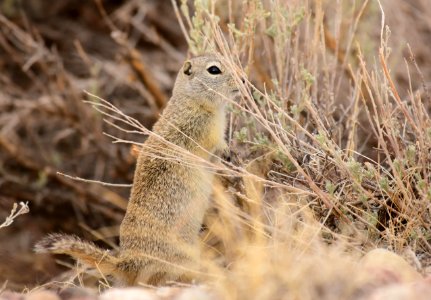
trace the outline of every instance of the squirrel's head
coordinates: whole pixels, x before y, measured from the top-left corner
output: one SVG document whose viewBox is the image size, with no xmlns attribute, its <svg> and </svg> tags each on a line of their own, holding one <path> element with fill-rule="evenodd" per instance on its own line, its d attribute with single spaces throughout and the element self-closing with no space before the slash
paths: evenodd
<svg viewBox="0 0 431 300">
<path fill-rule="evenodd" d="M 236 85 L 231 73 L 215 55 L 209 54 L 199 56 L 186 61 L 178 74 L 173 92 L 173 96 L 176 98 L 189 99 L 192 101 L 203 101 L 207 104 L 212 106 L 219 107 L 228 102 L 226 98 L 231 99 L 238 95 L 238 88 Z"/>
</svg>

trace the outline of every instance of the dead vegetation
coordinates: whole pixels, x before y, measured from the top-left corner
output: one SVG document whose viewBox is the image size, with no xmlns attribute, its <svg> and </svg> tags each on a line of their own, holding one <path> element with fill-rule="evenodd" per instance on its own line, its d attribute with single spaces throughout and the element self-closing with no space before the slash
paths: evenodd
<svg viewBox="0 0 431 300">
<path fill-rule="evenodd" d="M 202 236 L 205 247 L 205 267 L 212 276 L 214 289 L 224 298 L 275 299 L 285 295 L 290 299 L 349 299 L 366 295 L 371 287 L 362 281 L 357 261 L 362 254 L 376 247 L 388 248 L 408 258 L 422 274 L 430 273 L 431 191 L 431 98 L 427 87 L 431 73 L 430 50 L 426 43 L 431 37 L 431 12 L 426 1 L 274 1 L 182 1 L 173 7 L 169 1 L 129 1 L 115 2 L 96 0 L 90 4 L 62 1 L 55 5 L 39 0 L 23 7 L 18 0 L 1 3 L 0 25 L 0 102 L 0 206 L 6 218 L 13 202 L 28 201 L 31 213 L 21 217 L 11 226 L 0 229 L 0 258 L 0 282 L 8 280 L 8 288 L 18 290 L 46 282 L 62 271 L 51 258 L 35 255 L 31 250 L 36 240 L 48 232 L 64 231 L 113 247 L 130 189 L 73 180 L 58 173 L 112 183 L 127 184 L 131 183 L 135 159 L 128 143 L 114 143 L 103 131 L 115 136 L 114 141 L 143 142 L 142 125 L 149 129 L 168 99 L 174 76 L 189 48 L 192 54 L 210 50 L 218 50 L 240 80 L 246 76 L 246 85 L 241 85 L 242 101 L 231 104 L 228 138 L 231 148 L 230 160 L 212 167 L 225 176 L 214 190 L 214 209 L 208 214 Z M 89 98 L 85 90 L 109 102 L 90 96 L 91 102 L 98 110 L 80 100 Z M 141 133 L 129 134 L 131 128 Z"/>
</svg>

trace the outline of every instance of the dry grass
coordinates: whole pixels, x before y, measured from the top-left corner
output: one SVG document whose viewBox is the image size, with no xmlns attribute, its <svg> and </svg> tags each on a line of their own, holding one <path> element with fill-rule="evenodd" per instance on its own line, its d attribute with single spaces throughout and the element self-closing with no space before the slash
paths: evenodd
<svg viewBox="0 0 431 300">
<path fill-rule="evenodd" d="M 385 13 L 380 4 L 363 1 L 348 9 L 346 3 L 320 2 L 251 1 L 243 5 L 233 1 L 217 3 L 194 1 L 195 15 L 188 18 L 184 3 L 182 9 L 190 34 L 188 40 L 191 51 L 219 51 L 239 81 L 247 75 L 246 85 L 241 88 L 243 96 L 241 103 L 232 103 L 230 141 L 237 164 L 225 163 L 230 170 L 224 170 L 224 175 L 239 176 L 240 183 L 226 192 L 216 193 L 215 202 L 220 216 L 209 226 L 207 238 L 221 248 L 225 268 L 218 271 L 223 283 L 218 286 L 227 296 L 238 295 L 245 298 L 272 299 L 285 295 L 293 299 L 352 298 L 361 294 L 358 266 L 353 263 L 360 253 L 378 247 L 385 247 L 403 255 L 407 248 L 415 254 L 421 272 L 429 263 L 431 217 L 430 213 L 431 129 L 429 94 L 414 57 L 411 51 L 404 64 L 408 85 L 407 91 L 399 92 L 389 66 L 390 54 L 390 31 L 386 24 Z M 376 24 L 380 36 L 375 48 L 365 53 L 358 38 L 358 26 L 366 13 L 375 8 L 381 21 Z M 412 82 L 411 69 L 418 73 L 417 82 Z M 326 14 L 334 10 L 330 21 Z"/>
<path fill-rule="evenodd" d="M 214 207 L 208 214 L 203 234 L 204 266 L 211 279 L 209 283 L 224 299 L 353 299 L 367 294 L 371 289 L 357 263 L 362 254 L 377 247 L 388 248 L 402 255 L 410 255 L 420 272 L 425 273 L 430 264 L 431 200 L 431 100 L 427 85 L 431 67 L 421 57 L 431 53 L 421 44 L 419 31 L 431 28 L 426 0 L 412 4 L 398 0 L 402 11 L 387 7 L 396 5 L 388 1 L 335 1 L 217 1 L 181 1 L 175 11 L 191 52 L 217 51 L 234 73 L 242 94 L 241 102 L 230 102 L 228 139 L 231 151 L 230 160 L 214 165 L 198 160 L 173 144 L 164 149 L 151 149 L 155 156 L 173 159 L 179 154 L 188 165 L 204 164 L 222 176 L 214 189 Z M 158 25 L 159 35 L 139 19 L 140 13 L 151 12 L 151 7 L 130 1 L 108 15 L 96 0 L 110 30 L 115 31 L 114 42 L 123 59 L 118 65 L 125 71 L 112 72 L 112 60 L 106 57 L 106 65 L 84 51 L 84 47 L 77 46 L 79 56 L 90 73 L 83 83 L 63 69 L 60 56 L 41 42 L 38 34 L 20 29 L 1 15 L 3 49 L 7 32 L 28 54 L 39 48 L 39 56 L 13 55 L 14 59 L 29 73 L 30 80 L 39 81 L 31 66 L 36 63 L 43 70 L 50 70 L 49 62 L 63 72 L 32 88 L 40 95 L 30 103 L 21 87 L 5 92 L 8 96 L 17 93 L 21 105 L 8 103 L 16 113 L 3 116 L 3 126 L 0 144 L 26 172 L 38 173 L 41 185 L 54 182 L 68 193 L 61 192 L 63 200 L 75 209 L 74 219 L 88 220 L 85 216 L 101 215 L 101 219 L 85 225 L 95 228 L 119 223 L 128 193 L 94 184 L 89 188 L 56 173 L 56 164 L 46 156 L 44 162 L 29 160 L 31 151 L 15 141 L 22 139 L 12 133 L 19 122 L 13 119 L 28 117 L 28 129 L 43 124 L 34 114 L 51 115 L 65 128 L 60 132 L 51 125 L 45 127 L 57 134 L 57 143 L 74 134 L 85 162 L 70 153 L 73 166 L 57 163 L 70 174 L 112 182 L 129 182 L 134 160 L 128 150 L 131 144 L 140 145 L 143 135 L 153 134 L 147 128 L 151 121 L 139 122 L 135 119 L 155 118 L 164 105 L 169 86 L 162 83 L 173 74 L 151 73 L 139 57 L 136 35 L 142 34 L 178 64 L 182 59 L 176 45 L 159 34 L 169 25 Z M 82 87 L 110 101 L 119 93 L 127 99 L 126 87 L 133 97 L 147 99 L 138 112 L 134 103 L 108 102 L 92 96 L 90 102 L 98 113 L 80 101 Z M 412 41 L 412 51 L 403 41 L 390 36 L 390 30 L 400 30 L 392 19 L 400 19 L 419 28 Z M 111 242 L 116 230 L 102 229 L 93 235 Z M 109 139 L 101 134 L 104 129 L 124 146 L 112 146 Z M 64 145 L 63 156 L 72 145 Z M 96 167 L 79 170 L 84 164 Z M 115 169 L 116 175 L 109 174 L 108 169 Z M 110 87 L 111 80 L 119 86 Z"/>
</svg>

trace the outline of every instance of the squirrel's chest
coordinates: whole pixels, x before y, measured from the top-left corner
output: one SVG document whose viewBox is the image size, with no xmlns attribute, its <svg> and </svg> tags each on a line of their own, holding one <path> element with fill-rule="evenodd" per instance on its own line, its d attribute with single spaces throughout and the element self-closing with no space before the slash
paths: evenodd
<svg viewBox="0 0 431 300">
<path fill-rule="evenodd" d="M 182 237 L 187 239 L 197 234 L 202 224 L 204 215 L 209 206 L 209 199 L 212 192 L 213 180 L 213 174 L 207 170 L 202 168 L 196 168 L 188 170 L 190 176 L 184 186 L 188 193 L 186 197 L 182 199 L 183 201 L 180 211 L 176 211 L 178 217 L 173 227 Z"/>
<path fill-rule="evenodd" d="M 213 153 L 217 150 L 222 148 L 225 143 L 225 138 L 226 122 L 227 124 L 225 113 L 221 110 L 215 114 L 207 124 L 208 128 L 207 132 L 204 136 L 203 146 L 209 151 Z"/>
</svg>

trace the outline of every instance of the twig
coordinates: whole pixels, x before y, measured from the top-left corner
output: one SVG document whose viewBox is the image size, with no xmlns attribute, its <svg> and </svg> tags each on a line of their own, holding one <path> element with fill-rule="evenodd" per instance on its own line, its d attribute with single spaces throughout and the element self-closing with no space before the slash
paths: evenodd
<svg viewBox="0 0 431 300">
<path fill-rule="evenodd" d="M 18 206 L 18 204 L 14 203 L 13 207 L 10 214 L 5 220 L 1 225 L 0 223 L 0 228 L 3 228 L 11 225 L 15 219 L 16 218 L 20 215 L 22 215 L 28 213 L 30 210 L 28 206 L 28 202 L 19 202 L 20 207 L 18 211 L 17 212 Z"/>
<path fill-rule="evenodd" d="M 83 178 L 75 176 L 68 175 L 57 171 L 56 174 L 59 175 L 63 176 L 70 179 L 83 182 L 91 183 L 95 183 L 99 184 L 103 186 L 118 187 L 130 187 L 133 185 L 131 184 L 121 184 L 109 183 L 101 181 L 88 179 Z"/>
</svg>

